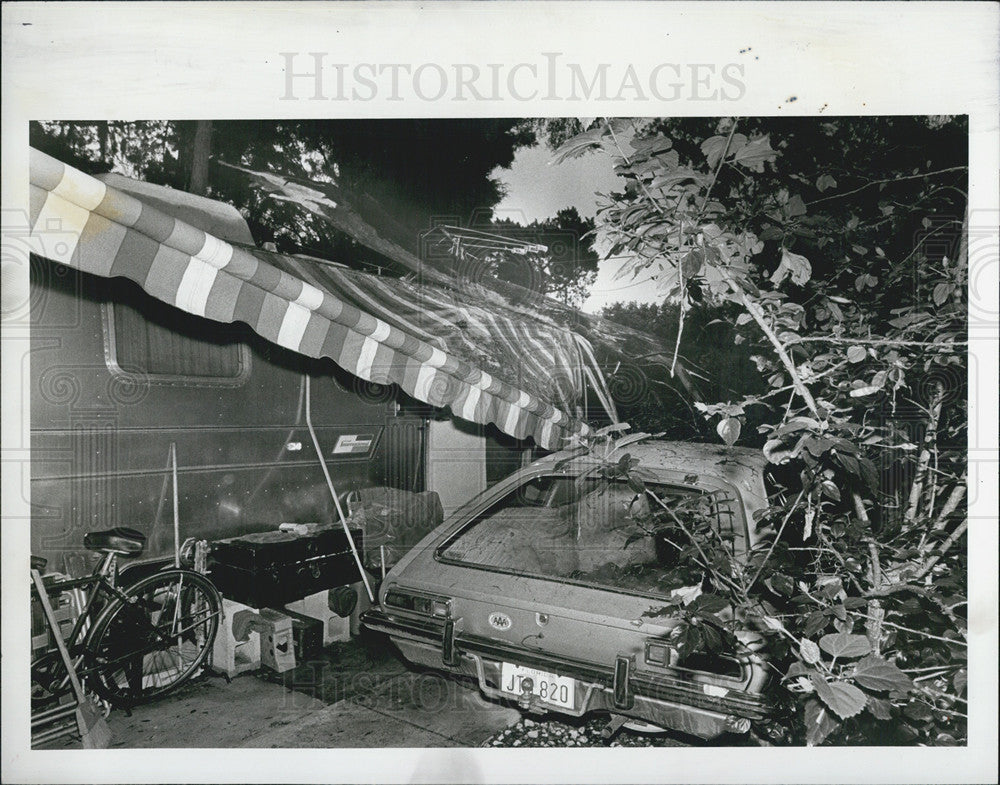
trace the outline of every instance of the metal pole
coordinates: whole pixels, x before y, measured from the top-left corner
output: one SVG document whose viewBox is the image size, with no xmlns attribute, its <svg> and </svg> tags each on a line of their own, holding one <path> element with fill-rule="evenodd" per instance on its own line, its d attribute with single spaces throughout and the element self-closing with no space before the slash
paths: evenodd
<svg viewBox="0 0 1000 785">
<path fill-rule="evenodd" d="M 170 447 L 170 453 L 173 489 L 173 518 L 174 540 L 174 566 L 179 568 L 180 564 L 179 514 L 178 503 L 178 488 L 177 469 L 176 446 L 175 442 L 171 442 Z"/>
<path fill-rule="evenodd" d="M 305 410 L 307 426 L 322 470 L 327 484 L 332 496 L 339 517 L 371 603 L 376 601 L 347 522 L 330 474 L 311 420 L 311 378 L 306 374 L 306 406 Z"/>
</svg>

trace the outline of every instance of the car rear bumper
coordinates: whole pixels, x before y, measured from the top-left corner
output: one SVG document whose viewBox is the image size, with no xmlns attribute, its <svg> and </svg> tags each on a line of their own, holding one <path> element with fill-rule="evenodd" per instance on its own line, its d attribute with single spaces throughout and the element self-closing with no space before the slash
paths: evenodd
<svg viewBox="0 0 1000 785">
<path fill-rule="evenodd" d="M 661 727 L 670 727 L 704 738 L 713 738 L 727 732 L 747 730 L 747 720 L 762 720 L 770 711 L 761 696 L 740 690 L 708 688 L 704 685 L 665 674 L 631 669 L 623 685 L 614 663 L 598 664 L 542 653 L 511 644 L 458 631 L 444 620 L 390 617 L 379 608 L 372 608 L 362 616 L 362 624 L 368 629 L 387 634 L 408 659 L 424 666 L 466 674 L 477 679 L 481 690 L 492 699 L 517 700 L 516 696 L 499 690 L 501 666 L 505 662 L 573 678 L 578 686 L 573 710 L 534 700 L 518 702 L 527 710 L 541 713 L 550 711 L 578 715 L 594 711 L 607 711 L 637 718 Z"/>
</svg>

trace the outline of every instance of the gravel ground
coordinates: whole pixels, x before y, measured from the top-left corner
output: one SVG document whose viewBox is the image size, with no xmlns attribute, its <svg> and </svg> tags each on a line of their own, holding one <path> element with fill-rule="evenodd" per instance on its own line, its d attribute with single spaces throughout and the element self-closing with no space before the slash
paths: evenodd
<svg viewBox="0 0 1000 785">
<path fill-rule="evenodd" d="M 535 720 L 524 718 L 485 741 L 482 746 L 487 747 L 686 747 L 692 745 L 669 734 L 648 734 L 635 732 L 622 728 L 610 741 L 602 738 L 601 732 L 608 722 L 608 717 L 598 716 L 585 721 L 568 718 L 564 720 Z"/>
</svg>

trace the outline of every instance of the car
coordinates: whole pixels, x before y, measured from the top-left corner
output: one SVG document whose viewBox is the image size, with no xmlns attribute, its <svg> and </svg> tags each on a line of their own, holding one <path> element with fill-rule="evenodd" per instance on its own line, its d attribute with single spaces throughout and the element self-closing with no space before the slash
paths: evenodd
<svg viewBox="0 0 1000 785">
<path fill-rule="evenodd" d="M 705 739 L 748 730 L 752 721 L 767 718 L 767 664 L 760 654 L 760 635 L 751 629 L 737 628 L 730 652 L 680 654 L 674 633 L 683 620 L 677 609 L 698 596 L 702 578 L 674 568 L 681 545 L 664 536 L 657 521 L 694 516 L 708 522 L 743 554 L 758 540 L 754 515 L 767 507 L 763 458 L 757 450 L 654 440 L 628 445 L 612 457 L 627 456 L 631 477 L 601 470 L 610 463 L 579 451 L 556 453 L 532 463 L 472 499 L 417 544 L 384 576 L 376 604 L 362 617 L 365 628 L 386 634 L 409 661 L 418 665 L 473 677 L 487 698 L 516 702 L 524 711 L 582 716 L 596 711 L 610 714 L 609 729 L 624 724 L 644 730 L 674 729 Z"/>
</svg>

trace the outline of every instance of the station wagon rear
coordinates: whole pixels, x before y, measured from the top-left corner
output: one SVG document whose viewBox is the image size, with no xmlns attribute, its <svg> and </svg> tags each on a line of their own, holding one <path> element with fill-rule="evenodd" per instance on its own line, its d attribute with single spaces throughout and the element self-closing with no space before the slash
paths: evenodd
<svg viewBox="0 0 1000 785">
<path fill-rule="evenodd" d="M 379 592 L 380 605 L 367 612 L 363 622 L 370 629 L 387 633 L 406 658 L 417 664 L 472 676 L 488 698 L 514 701 L 531 713 L 557 712 L 577 716 L 600 711 L 647 729 L 670 728 L 704 738 L 748 730 L 751 721 L 767 716 L 765 664 L 755 652 L 756 633 L 737 628 L 732 652 L 685 652 L 675 643 L 680 614 L 675 610 L 698 599 L 702 577 L 681 565 L 677 555 L 686 544 L 664 534 L 663 519 L 707 521 L 740 552 L 754 543 L 753 513 L 766 506 L 761 457 L 753 451 L 683 443 L 649 442 L 628 447 L 641 483 L 605 476 L 594 458 L 557 454 L 538 461 L 473 499 L 423 540 L 388 573 Z"/>
</svg>

